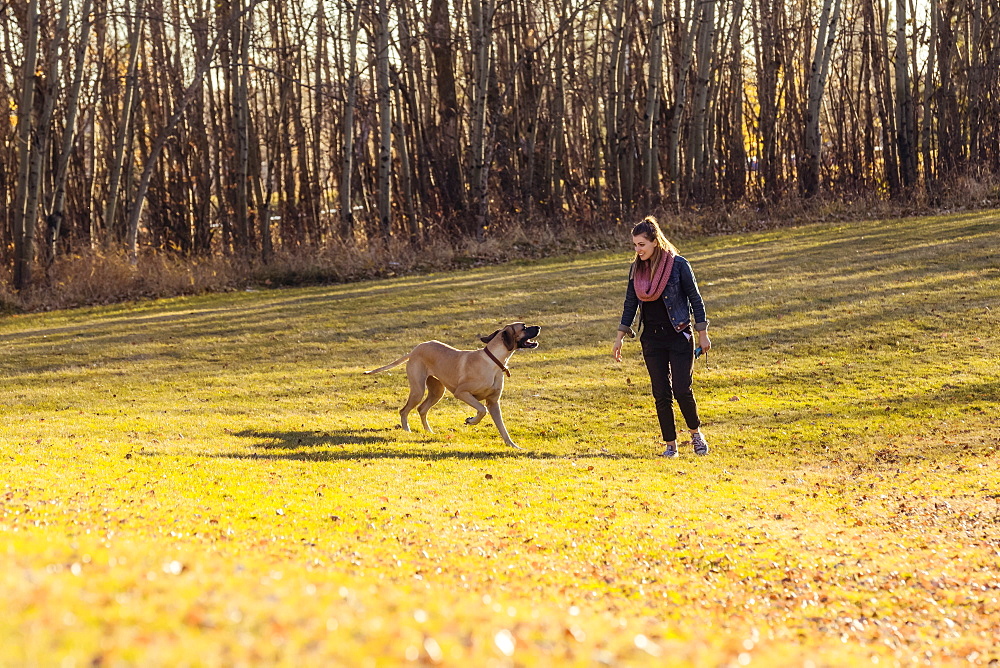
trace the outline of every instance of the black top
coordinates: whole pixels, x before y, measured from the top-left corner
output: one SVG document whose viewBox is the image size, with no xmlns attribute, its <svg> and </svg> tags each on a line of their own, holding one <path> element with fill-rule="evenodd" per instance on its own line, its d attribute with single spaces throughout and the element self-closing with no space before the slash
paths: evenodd
<svg viewBox="0 0 1000 668">
<path fill-rule="evenodd" d="M 642 319 L 645 327 L 668 327 L 672 329 L 672 325 L 669 318 L 664 301 L 661 297 L 649 302 L 642 301 Z"/>
</svg>

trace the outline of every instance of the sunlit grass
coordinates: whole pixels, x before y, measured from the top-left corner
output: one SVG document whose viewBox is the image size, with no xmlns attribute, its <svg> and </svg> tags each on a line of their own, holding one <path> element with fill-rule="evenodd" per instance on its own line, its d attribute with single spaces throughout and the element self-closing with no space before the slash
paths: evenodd
<svg viewBox="0 0 1000 668">
<path fill-rule="evenodd" d="M 1000 657 L 1000 588 L 999 365 L 1000 218 L 983 214 L 813 227 L 686 243 L 708 305 L 714 349 L 696 368 L 696 390 L 713 453 L 697 460 L 683 442 L 680 460 L 658 459 L 655 422 L 637 342 L 627 343 L 625 363 L 615 364 L 609 354 L 623 296 L 628 251 L 342 286 L 226 294 L 7 318 L 0 322 L 3 421 L 0 425 L 0 585 L 9 602 L 0 620 L 0 665 L 222 664 L 353 665 L 420 662 L 460 664 L 843 665 L 870 661 L 985 664 Z M 543 326 L 540 349 L 516 353 L 504 398 L 505 421 L 524 453 L 505 448 L 489 418 L 473 428 L 462 423 L 472 410 L 449 396 L 429 415 L 436 434 L 396 429 L 407 386 L 402 368 L 377 376 L 362 375 L 431 337 L 464 349 L 513 319 Z"/>
</svg>

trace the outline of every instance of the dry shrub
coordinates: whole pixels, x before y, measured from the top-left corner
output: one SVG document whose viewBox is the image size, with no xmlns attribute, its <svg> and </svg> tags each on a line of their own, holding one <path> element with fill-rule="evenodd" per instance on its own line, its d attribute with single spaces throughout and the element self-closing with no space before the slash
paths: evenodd
<svg viewBox="0 0 1000 668">
<path fill-rule="evenodd" d="M 226 260 L 219 258 L 183 258 L 169 253 L 150 251 L 142 252 L 135 263 L 123 252 L 107 253 L 95 250 L 57 258 L 33 288 L 17 298 L 20 307 L 27 310 L 43 310 L 166 297 L 231 289 L 237 284 L 233 270 Z"/>
<path fill-rule="evenodd" d="M 997 205 L 1000 200 L 1000 183 L 994 176 L 966 177 L 938 183 L 934 209 L 921 189 L 900 201 L 887 201 L 875 193 L 816 197 L 808 200 L 789 195 L 781 204 L 758 208 L 745 202 L 684 209 L 680 214 L 657 205 L 622 216 L 585 207 L 582 212 L 556 217 L 541 211 L 529 213 L 515 210 L 494 216 L 483 240 L 446 233 L 437 228 L 417 245 L 399 237 L 360 245 L 334 241 L 320 247 L 278 248 L 266 263 L 256 257 L 189 258 L 165 252 L 145 251 L 134 265 L 125 254 L 93 251 L 58 258 L 48 270 L 40 270 L 36 285 L 22 295 L 13 291 L 9 267 L 0 268 L 0 312 L 61 308 L 229 290 L 253 285 L 278 286 L 342 283 L 374 278 L 466 268 L 602 249 L 630 250 L 630 228 L 648 213 L 657 217 L 669 238 L 679 241 L 711 235 L 729 235 L 818 222 L 884 219 Z"/>
<path fill-rule="evenodd" d="M 939 199 L 937 206 L 952 210 L 961 210 L 975 208 L 988 208 L 997 206 L 1000 201 L 1000 180 L 996 175 L 988 174 L 981 175 L 971 174 L 965 174 L 944 183 L 938 182 L 936 192 Z"/>
</svg>

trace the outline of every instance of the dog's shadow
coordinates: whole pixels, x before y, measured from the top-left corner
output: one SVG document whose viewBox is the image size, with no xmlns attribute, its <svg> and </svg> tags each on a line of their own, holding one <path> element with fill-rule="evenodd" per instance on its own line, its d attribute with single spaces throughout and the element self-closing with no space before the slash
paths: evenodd
<svg viewBox="0 0 1000 668">
<path fill-rule="evenodd" d="M 582 457 L 615 459 L 630 458 L 628 454 L 599 452 L 564 454 L 507 448 L 501 444 L 497 448 L 463 449 L 452 447 L 432 435 L 410 443 L 402 443 L 397 436 L 402 432 L 397 428 L 361 428 L 353 429 L 276 431 L 248 429 L 231 433 L 247 440 L 246 448 L 239 451 L 214 454 L 210 456 L 221 458 L 309 461 L 331 461 L 401 459 L 440 460 L 456 459 L 465 460 L 493 460 L 517 458 L 536 459 L 557 459 Z"/>
<path fill-rule="evenodd" d="M 389 428 L 361 428 L 357 429 L 274 431 L 250 429 L 234 432 L 235 436 L 247 439 L 246 451 L 216 454 L 215 457 L 253 459 L 323 461 L 394 459 L 442 460 L 447 459 L 488 460 L 528 456 L 549 458 L 554 455 L 516 450 L 479 450 L 457 449 L 448 447 L 432 436 L 413 443 L 401 443 L 398 437 L 399 429 Z"/>
</svg>

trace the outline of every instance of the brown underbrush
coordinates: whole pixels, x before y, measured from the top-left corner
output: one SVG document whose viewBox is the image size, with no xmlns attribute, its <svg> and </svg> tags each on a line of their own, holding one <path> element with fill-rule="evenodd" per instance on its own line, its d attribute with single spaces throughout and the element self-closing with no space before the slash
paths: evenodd
<svg viewBox="0 0 1000 668">
<path fill-rule="evenodd" d="M 221 255 L 190 257 L 148 249 L 133 263 L 126 253 L 92 250 L 60 256 L 46 268 L 38 270 L 32 289 L 19 293 L 13 290 L 9 266 L 0 270 L 0 312 L 30 312 L 251 288 L 331 284 L 467 268 L 628 246 L 628 229 L 648 212 L 656 216 L 673 240 L 753 232 L 812 223 L 880 220 L 925 214 L 961 212 L 1000 206 L 1000 183 L 997 179 L 968 177 L 938 186 L 931 197 L 923 191 L 911 198 L 891 202 L 876 192 L 805 200 L 790 195 L 777 205 L 756 208 L 745 203 L 687 208 L 678 214 L 661 206 L 624 215 L 587 210 L 556 218 L 547 213 L 518 211 L 496 215 L 481 240 L 467 234 L 459 237 L 434 227 L 419 244 L 402 237 L 351 244 L 336 239 L 320 247 L 305 246 L 276 249 L 269 257 Z"/>
</svg>

